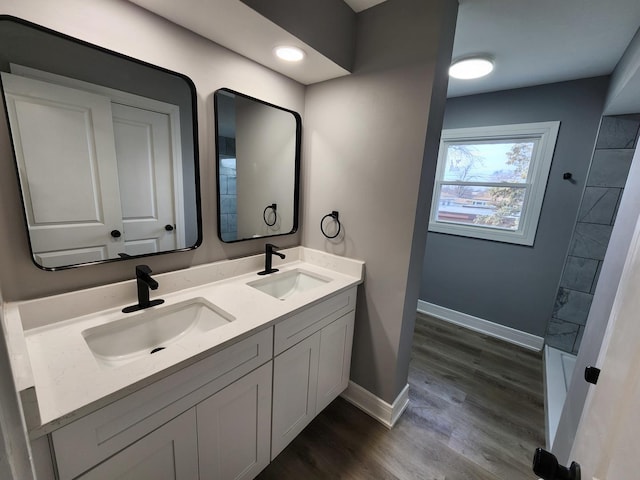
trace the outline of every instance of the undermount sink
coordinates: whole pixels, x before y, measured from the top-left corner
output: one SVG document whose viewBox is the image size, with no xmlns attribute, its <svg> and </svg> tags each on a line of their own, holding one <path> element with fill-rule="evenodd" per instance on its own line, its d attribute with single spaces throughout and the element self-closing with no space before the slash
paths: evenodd
<svg viewBox="0 0 640 480">
<path fill-rule="evenodd" d="M 229 323 L 235 318 L 202 298 L 195 298 L 179 303 L 159 308 L 153 308 L 98 326 L 84 330 L 82 334 L 90 350 L 101 365 L 111 367 L 120 366 L 163 350 L 179 340 L 198 335 Z"/>
<path fill-rule="evenodd" d="M 298 269 L 285 272 L 280 272 L 271 274 L 266 278 L 250 282 L 247 285 L 259 290 L 279 300 L 285 300 L 299 293 L 307 291 L 329 282 L 331 280 L 325 277 Z"/>
</svg>

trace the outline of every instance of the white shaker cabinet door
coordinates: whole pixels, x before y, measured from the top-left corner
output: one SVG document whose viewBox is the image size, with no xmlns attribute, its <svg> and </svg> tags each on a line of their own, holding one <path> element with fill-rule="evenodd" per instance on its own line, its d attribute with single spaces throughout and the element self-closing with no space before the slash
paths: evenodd
<svg viewBox="0 0 640 480">
<path fill-rule="evenodd" d="M 315 416 L 319 351 L 320 343 L 320 332 L 317 332 L 284 352 L 274 359 L 273 391 L 272 446 L 272 460 L 302 431 Z"/>
<path fill-rule="evenodd" d="M 351 311 L 321 330 L 318 375 L 316 414 L 320 412 L 325 408 L 341 393 L 347 388 L 349 380 L 355 312 Z"/>
<path fill-rule="evenodd" d="M 196 432 L 196 411 L 192 408 L 102 463 L 78 478 L 82 480 L 139 480 L 143 479 L 164 480 L 195 480 L 199 479 L 198 470 L 198 456 Z"/>
<path fill-rule="evenodd" d="M 200 463 L 200 478 L 208 480 L 248 480 L 253 478 L 270 463 L 270 446 L 272 362 L 269 362 L 197 405 L 198 444 Z"/>
</svg>

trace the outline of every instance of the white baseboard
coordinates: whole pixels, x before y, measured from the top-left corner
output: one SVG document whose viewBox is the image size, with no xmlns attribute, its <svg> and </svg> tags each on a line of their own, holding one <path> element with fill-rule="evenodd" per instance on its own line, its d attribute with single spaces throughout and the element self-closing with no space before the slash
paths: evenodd
<svg viewBox="0 0 640 480">
<path fill-rule="evenodd" d="M 408 395 L 409 387 L 408 383 L 403 389 L 392 404 L 386 402 L 352 381 L 349 381 L 348 388 L 340 395 L 346 400 L 372 417 L 390 429 L 394 426 L 397 421 L 408 405 L 409 401 Z"/>
<path fill-rule="evenodd" d="M 531 350 L 541 351 L 544 344 L 544 338 L 537 336 L 470 315 L 420 300 L 418 300 L 417 311 L 466 328 L 518 345 Z"/>
</svg>

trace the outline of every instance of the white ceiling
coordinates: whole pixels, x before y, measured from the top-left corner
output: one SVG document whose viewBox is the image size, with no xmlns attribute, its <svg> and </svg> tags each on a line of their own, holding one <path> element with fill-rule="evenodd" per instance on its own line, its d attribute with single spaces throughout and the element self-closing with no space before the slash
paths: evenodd
<svg viewBox="0 0 640 480">
<path fill-rule="evenodd" d="M 610 74 L 640 26 L 640 0 L 461 0 L 454 44 L 453 59 L 477 53 L 487 53 L 495 58 L 496 69 L 490 76 L 475 81 L 449 80 L 449 96 L 458 96 Z"/>
<path fill-rule="evenodd" d="M 453 55 L 454 59 L 476 54 L 487 54 L 495 59 L 496 69 L 491 75 L 483 79 L 471 81 L 450 79 L 448 96 L 453 97 L 611 74 L 640 25 L 640 0 L 460 0 Z M 374 6 L 386 0 L 344 0 L 356 13 Z"/>
<path fill-rule="evenodd" d="M 387 0 L 344 0 L 355 12 L 359 12 L 365 10 L 378 4 L 382 3 Z"/>
<path fill-rule="evenodd" d="M 262 16 L 239 0 L 128 0 L 172 22 L 182 26 L 229 49 L 293 79 L 303 84 L 310 84 L 350 74 L 349 72 L 309 46 L 281 27 Z M 280 45 L 291 45 L 301 47 L 306 53 L 305 62 L 293 63 L 281 61 L 274 56 L 273 49 Z"/>
<path fill-rule="evenodd" d="M 452 97 L 611 74 L 640 25 L 640 0 L 460 0 L 460 4 L 453 53 L 454 58 L 482 53 L 494 56 L 496 68 L 493 73 L 483 79 L 468 81 L 450 79 L 448 95 Z M 249 58 L 304 84 L 311 84 L 350 73 L 238 0 L 129 0 Z M 284 43 L 301 46 L 307 53 L 306 61 L 298 65 L 279 62 L 272 54 L 273 46 Z M 386 0 L 343 0 L 357 13 Z M 637 99 L 640 104 L 640 69 L 637 75 L 638 91 Z"/>
</svg>

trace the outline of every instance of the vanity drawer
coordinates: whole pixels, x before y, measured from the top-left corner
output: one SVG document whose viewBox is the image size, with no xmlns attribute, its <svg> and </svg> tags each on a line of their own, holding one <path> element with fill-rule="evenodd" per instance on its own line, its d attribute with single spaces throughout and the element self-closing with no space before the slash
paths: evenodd
<svg viewBox="0 0 640 480">
<path fill-rule="evenodd" d="M 222 350 L 186 368 L 55 431 L 51 433 L 60 480 L 73 478 L 141 438 L 271 359 L 273 351 L 273 329 L 268 328 Z"/>
<path fill-rule="evenodd" d="M 288 318 L 276 324 L 274 335 L 274 356 L 279 354 L 326 326 L 350 311 L 355 310 L 357 287 L 353 287 L 348 290 L 322 301 L 318 304 Z"/>
</svg>

